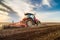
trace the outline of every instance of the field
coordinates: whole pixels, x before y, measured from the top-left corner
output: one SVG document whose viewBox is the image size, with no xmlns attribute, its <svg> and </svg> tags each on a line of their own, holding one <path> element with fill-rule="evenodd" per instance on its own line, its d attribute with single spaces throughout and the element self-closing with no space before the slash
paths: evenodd
<svg viewBox="0 0 60 40">
<path fill-rule="evenodd" d="M 0 22 L 0 30 L 2 30 L 4 25 L 7 25 L 11 23 L 9 22 Z"/>
<path fill-rule="evenodd" d="M 39 26 L 41 27 L 37 27 L 29 28 L 30 27 L 26 28 L 12 28 L 0 30 L 0 40 L 60 40 L 60 23 L 55 23 L 49 22 L 51 23 L 43 23 Z"/>
</svg>

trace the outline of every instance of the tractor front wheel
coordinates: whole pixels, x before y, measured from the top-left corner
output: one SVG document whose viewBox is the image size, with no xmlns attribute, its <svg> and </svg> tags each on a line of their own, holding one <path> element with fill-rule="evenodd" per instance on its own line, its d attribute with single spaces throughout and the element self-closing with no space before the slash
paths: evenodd
<svg viewBox="0 0 60 40">
<path fill-rule="evenodd" d="M 40 23 L 42 22 L 38 21 L 37 22 L 38 27 L 42 24 Z"/>
</svg>

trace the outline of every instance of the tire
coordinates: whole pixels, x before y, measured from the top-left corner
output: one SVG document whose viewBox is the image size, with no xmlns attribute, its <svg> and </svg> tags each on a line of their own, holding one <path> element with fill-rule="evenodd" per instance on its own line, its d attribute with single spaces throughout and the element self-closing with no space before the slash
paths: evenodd
<svg viewBox="0 0 60 40">
<path fill-rule="evenodd" d="M 32 27 L 34 24 L 33 20 L 29 19 L 31 20 L 27 20 L 26 23 L 28 27 Z"/>
</svg>

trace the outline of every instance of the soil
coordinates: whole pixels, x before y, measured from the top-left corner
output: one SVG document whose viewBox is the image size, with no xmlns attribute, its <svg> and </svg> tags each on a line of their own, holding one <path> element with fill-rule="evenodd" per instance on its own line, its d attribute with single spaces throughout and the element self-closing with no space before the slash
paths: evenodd
<svg viewBox="0 0 60 40">
<path fill-rule="evenodd" d="M 60 40 L 60 25 L 55 25 L 57 24 L 53 25 L 42 25 L 41 27 L 37 27 L 29 28 L 30 27 L 26 28 L 13 28 L 5 29 L 0 31 L 0 40 Z"/>
</svg>

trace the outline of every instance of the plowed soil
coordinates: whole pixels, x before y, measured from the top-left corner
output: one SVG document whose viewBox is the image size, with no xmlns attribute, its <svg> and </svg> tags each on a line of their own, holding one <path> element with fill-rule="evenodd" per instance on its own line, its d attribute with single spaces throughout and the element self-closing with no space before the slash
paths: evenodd
<svg viewBox="0 0 60 40">
<path fill-rule="evenodd" d="M 30 27 L 26 28 L 15 28 L 5 29 L 0 31 L 0 40 L 60 40 L 60 23 L 58 26 L 57 24 L 53 25 L 47 25 L 43 24 L 42 26 L 38 27 L 28 28 Z"/>
</svg>

